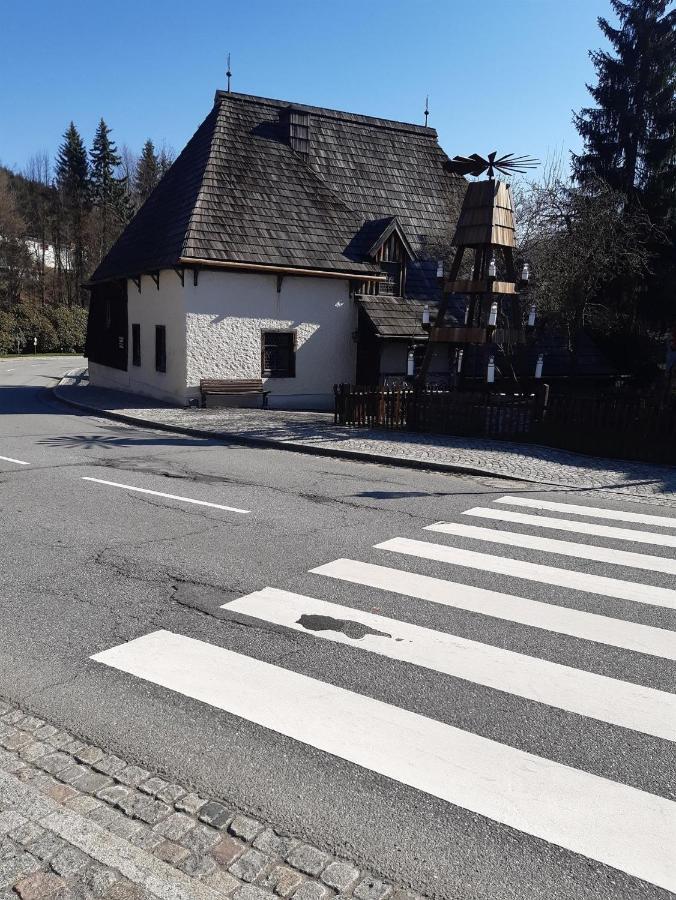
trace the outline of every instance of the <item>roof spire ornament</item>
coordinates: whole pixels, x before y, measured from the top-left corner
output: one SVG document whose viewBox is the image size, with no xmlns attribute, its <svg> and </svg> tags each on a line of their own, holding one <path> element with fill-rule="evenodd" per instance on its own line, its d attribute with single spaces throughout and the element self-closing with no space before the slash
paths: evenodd
<svg viewBox="0 0 676 900">
<path fill-rule="evenodd" d="M 505 175 L 510 175 L 515 173 L 524 174 L 529 169 L 537 168 L 539 160 L 526 156 L 515 156 L 513 152 L 497 158 L 497 151 L 492 151 L 485 158 L 476 153 L 469 156 L 456 156 L 445 165 L 449 171 L 459 175 L 470 175 L 477 177 L 486 172 L 490 180 L 494 179 L 496 171 Z"/>
<path fill-rule="evenodd" d="M 424 109 L 425 123 L 424 122 L 426 128 L 428 126 L 429 108 L 429 95 L 426 95 L 425 110 Z"/>
<path fill-rule="evenodd" d="M 231 60 L 230 53 L 227 53 L 227 69 L 226 73 L 227 81 L 227 92 L 231 92 L 231 78 L 232 74 L 231 69 Z"/>
</svg>

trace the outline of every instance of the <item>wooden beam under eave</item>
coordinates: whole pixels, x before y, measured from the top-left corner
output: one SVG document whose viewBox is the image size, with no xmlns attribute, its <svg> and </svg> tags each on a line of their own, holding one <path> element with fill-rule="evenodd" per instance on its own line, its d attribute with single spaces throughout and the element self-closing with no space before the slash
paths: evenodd
<svg viewBox="0 0 676 900">
<path fill-rule="evenodd" d="M 366 272 L 347 272 L 297 267 L 280 266 L 274 265 L 228 261 L 216 261 L 200 258 L 182 257 L 179 261 L 180 265 L 193 266 L 199 266 L 205 268 L 238 270 L 287 275 L 323 277 L 362 281 L 386 282 L 386 275 Z"/>
</svg>

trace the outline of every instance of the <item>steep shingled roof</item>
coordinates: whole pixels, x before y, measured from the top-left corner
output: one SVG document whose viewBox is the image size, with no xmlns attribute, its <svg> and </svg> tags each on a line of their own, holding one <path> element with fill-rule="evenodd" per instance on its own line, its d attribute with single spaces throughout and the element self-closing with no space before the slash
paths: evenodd
<svg viewBox="0 0 676 900">
<path fill-rule="evenodd" d="M 365 116 L 232 93 L 217 92 L 214 107 L 165 176 L 94 273 L 92 283 L 178 265 L 181 259 L 275 265 L 354 273 L 378 271 L 367 255 L 373 236 L 369 224 L 395 215 L 418 259 L 409 268 L 408 291 L 413 296 L 431 296 L 437 291 L 434 260 L 449 243 L 465 182 L 444 169 L 447 157 L 438 145 L 434 129 Z M 290 148 L 283 113 L 290 108 L 308 115 L 310 149 L 307 156 Z"/>
</svg>

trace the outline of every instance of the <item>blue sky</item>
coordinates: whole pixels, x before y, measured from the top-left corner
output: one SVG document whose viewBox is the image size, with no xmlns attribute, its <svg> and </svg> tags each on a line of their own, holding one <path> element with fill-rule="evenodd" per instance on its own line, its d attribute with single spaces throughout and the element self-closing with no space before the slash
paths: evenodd
<svg viewBox="0 0 676 900">
<path fill-rule="evenodd" d="M 138 151 L 147 136 L 180 150 L 211 107 L 215 89 L 225 87 L 226 54 L 232 52 L 233 90 L 420 123 L 427 93 L 430 97 L 430 121 L 448 154 L 492 151 L 526 153 L 545 159 L 580 147 L 570 112 L 589 102 L 584 82 L 594 80 L 587 51 L 604 43 L 595 21 L 598 15 L 610 16 L 610 0 L 343 0 L 339 3 L 305 0 L 118 0 L 114 3 L 97 0 L 36 0 L 2 4 L 3 37 L 0 65 L 0 163 L 21 169 L 36 150 L 54 153 L 71 118 L 76 122 L 88 145 L 99 117 L 104 116 L 118 142 Z"/>
</svg>

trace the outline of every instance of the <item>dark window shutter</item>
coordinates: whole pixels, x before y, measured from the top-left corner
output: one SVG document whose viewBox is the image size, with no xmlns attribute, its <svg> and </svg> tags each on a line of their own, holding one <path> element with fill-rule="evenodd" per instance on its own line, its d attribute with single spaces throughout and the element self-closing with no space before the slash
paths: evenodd
<svg viewBox="0 0 676 900">
<path fill-rule="evenodd" d="M 164 373 L 166 372 L 166 327 L 162 325 L 158 325 L 155 329 L 155 365 L 156 371 Z"/>
</svg>

